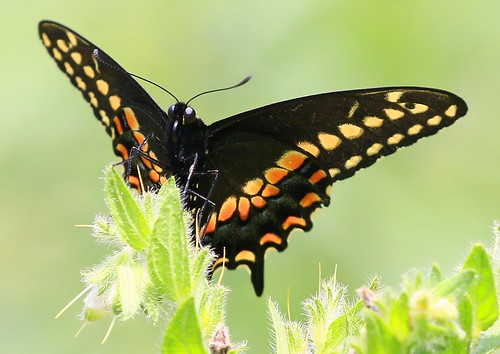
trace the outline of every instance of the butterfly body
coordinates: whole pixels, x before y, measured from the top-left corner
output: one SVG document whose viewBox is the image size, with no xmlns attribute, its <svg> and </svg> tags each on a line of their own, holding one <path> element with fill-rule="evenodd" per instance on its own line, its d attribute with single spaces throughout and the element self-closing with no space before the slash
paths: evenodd
<svg viewBox="0 0 500 354">
<path fill-rule="evenodd" d="M 442 90 L 414 87 L 390 87 L 327 93 L 298 98 L 265 106 L 206 125 L 191 107 L 181 102 L 174 103 L 165 113 L 132 76 L 102 50 L 67 27 L 46 20 L 38 25 L 42 42 L 59 67 L 82 93 L 112 139 L 114 153 L 130 165 L 125 177 L 130 186 L 139 190 L 159 188 L 168 178 L 175 178 L 184 193 L 185 208 L 198 217 L 203 231 L 201 242 L 212 247 L 219 257 L 213 269 L 224 265 L 231 270 L 241 265 L 249 266 L 256 295 L 262 295 L 264 280 L 264 259 L 267 249 L 286 250 L 289 233 L 296 229 L 308 230 L 312 228 L 311 214 L 315 210 L 330 203 L 330 187 L 334 182 L 350 177 L 362 168 L 370 166 L 378 159 L 452 124 L 468 110 L 465 102 L 456 95 Z"/>
</svg>

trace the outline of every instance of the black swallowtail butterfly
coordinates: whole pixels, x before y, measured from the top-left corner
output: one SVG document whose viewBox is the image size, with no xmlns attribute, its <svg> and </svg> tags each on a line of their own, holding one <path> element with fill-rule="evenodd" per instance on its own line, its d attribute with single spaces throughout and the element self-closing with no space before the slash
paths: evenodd
<svg viewBox="0 0 500 354">
<path fill-rule="evenodd" d="M 312 227 L 311 214 L 317 208 L 330 203 L 329 188 L 335 181 L 350 177 L 357 171 L 372 164 L 378 159 L 452 124 L 468 110 L 465 101 L 453 94 L 442 90 L 413 87 L 378 88 L 319 94 L 272 104 L 230 117 L 207 126 L 186 103 L 178 102 L 164 112 L 132 76 L 102 50 L 70 29 L 54 22 L 44 21 L 39 24 L 39 32 L 42 42 L 59 67 L 81 92 L 112 139 L 114 152 L 124 160 L 131 160 L 131 167 L 125 177 L 131 186 L 140 190 L 139 172 L 145 188 L 156 188 L 173 175 L 181 188 L 188 187 L 184 206 L 195 213 L 202 208 L 208 198 L 213 207 L 205 209 L 199 220 L 205 228 L 201 242 L 212 247 L 219 256 L 214 269 L 224 264 L 229 270 L 244 264 L 250 268 L 252 282 L 257 295 L 263 294 L 264 258 L 267 249 L 286 250 L 289 233 L 296 228 L 308 231 Z"/>
</svg>

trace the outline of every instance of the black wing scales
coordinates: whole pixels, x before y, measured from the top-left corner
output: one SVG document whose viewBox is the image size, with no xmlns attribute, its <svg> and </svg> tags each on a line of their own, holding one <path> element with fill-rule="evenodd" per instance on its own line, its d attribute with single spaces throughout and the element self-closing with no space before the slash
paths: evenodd
<svg viewBox="0 0 500 354">
<path fill-rule="evenodd" d="M 243 264 L 250 268 L 254 287 L 258 295 L 262 293 L 264 256 L 269 247 L 282 252 L 287 246 L 287 239 L 291 231 L 297 228 L 308 231 L 312 226 L 311 213 L 318 207 L 329 204 L 328 189 L 333 182 L 350 177 L 357 171 L 372 164 L 380 157 L 391 154 L 401 147 L 410 145 L 423 137 L 435 134 L 438 130 L 451 124 L 466 113 L 467 108 L 462 99 L 448 92 L 425 88 L 401 87 L 362 90 L 316 95 L 278 103 L 251 111 L 217 122 L 210 126 L 212 136 L 208 154 L 211 167 L 219 171 L 220 177 L 216 187 L 216 209 L 208 224 L 206 242 L 214 246 L 218 254 L 222 254 L 225 246 L 226 259 L 220 258 L 215 265 L 215 269 L 223 264 L 231 269 Z"/>
<path fill-rule="evenodd" d="M 44 21 L 39 24 L 39 33 L 43 43 L 51 56 L 55 59 L 58 66 L 68 77 L 73 85 L 81 91 L 86 101 L 90 104 L 97 119 L 101 122 L 112 139 L 115 154 L 132 164 L 126 173 L 131 186 L 140 190 L 140 185 L 138 177 L 138 168 L 141 172 L 141 177 L 146 187 L 155 187 L 159 185 L 161 179 L 166 172 L 170 159 L 170 155 L 161 140 L 168 134 L 168 120 L 165 113 L 154 101 L 150 96 L 125 70 L 102 50 L 72 30 L 59 24 L 48 21 Z M 142 152 L 136 154 L 134 158 L 129 160 L 131 152 L 139 148 Z M 161 166 L 156 162 L 161 161 Z"/>
</svg>

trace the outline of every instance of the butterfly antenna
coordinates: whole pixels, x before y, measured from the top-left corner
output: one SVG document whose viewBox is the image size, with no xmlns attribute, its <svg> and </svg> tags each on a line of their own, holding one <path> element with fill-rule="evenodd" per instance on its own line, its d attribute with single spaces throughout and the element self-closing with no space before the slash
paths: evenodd
<svg viewBox="0 0 500 354">
<path fill-rule="evenodd" d="M 180 102 L 179 101 L 176 96 L 166 89 L 160 85 L 150 80 L 135 74 L 128 72 L 128 74 L 134 77 L 149 83 L 150 84 L 151 84 L 162 90 L 168 94 L 176 100 L 176 102 Z"/>
<path fill-rule="evenodd" d="M 232 89 L 243 85 L 249 81 L 252 77 L 251 75 L 247 75 L 243 80 L 236 84 L 231 86 L 222 88 L 214 89 L 202 92 L 196 95 L 187 101 L 186 104 L 187 105 L 194 99 L 206 94 L 223 91 Z"/>
<path fill-rule="evenodd" d="M 170 95 L 171 96 L 177 101 L 175 102 L 179 102 L 175 95 L 174 95 L 169 91 L 158 84 L 150 80 L 135 74 L 128 72 L 117 66 L 107 61 L 103 58 L 101 57 L 99 53 L 99 49 L 95 48 L 93 51 L 93 57 L 101 63 L 102 63 L 114 69 L 115 70 L 127 73 L 132 76 L 139 79 L 149 83 L 159 88 Z"/>
</svg>

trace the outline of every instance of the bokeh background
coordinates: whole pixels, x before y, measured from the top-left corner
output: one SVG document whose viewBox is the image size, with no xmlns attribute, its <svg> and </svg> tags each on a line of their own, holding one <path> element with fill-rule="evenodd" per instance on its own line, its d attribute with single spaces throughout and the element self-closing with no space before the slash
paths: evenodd
<svg viewBox="0 0 500 354">
<path fill-rule="evenodd" d="M 106 345 L 99 344 L 109 324 L 109 319 L 88 327 L 76 340 L 73 336 L 80 326 L 77 317 L 81 304 L 74 305 L 60 320 L 54 320 L 55 313 L 82 289 L 78 271 L 100 261 L 110 250 L 94 242 L 87 229 L 77 229 L 72 225 L 90 223 L 96 213 L 105 213 L 102 172 L 107 163 L 119 161 L 112 153 L 110 141 L 79 94 L 57 68 L 37 38 L 37 22 L 42 19 L 58 20 L 93 41 L 130 71 L 158 82 L 183 99 L 205 90 L 235 83 L 251 72 L 253 81 L 233 91 L 205 96 L 193 102 L 198 112 L 208 123 L 262 105 L 299 96 L 328 91 L 391 85 L 414 85 L 441 88 L 456 92 L 468 102 L 470 110 L 466 118 L 437 135 L 383 160 L 351 179 L 334 184 L 332 206 L 315 214 L 315 226 L 310 233 L 296 233 L 287 252 L 270 254 L 267 258 L 265 296 L 256 298 L 245 269 L 226 273 L 224 281 L 231 289 L 228 304 L 228 322 L 234 341 L 247 340 L 252 354 L 270 352 L 266 300 L 270 296 L 285 307 L 287 291 L 290 287 L 292 317 L 300 317 L 300 300 L 316 290 L 318 261 L 326 277 L 338 265 L 338 280 L 348 285 L 352 293 L 372 275 L 379 274 L 388 286 L 397 286 L 401 274 L 412 267 L 425 268 L 437 261 L 448 274 L 461 259 L 472 242 L 490 242 L 492 220 L 499 218 L 500 138 L 499 100 L 500 86 L 500 2 L 493 0 L 474 2 L 464 0 L 380 1 L 339 0 L 167 1 L 80 1 L 46 0 L 17 2 L 0 0 L 0 108 L 0 353 L 158 353 L 162 333 L 141 317 L 116 327 Z M 165 108 L 171 103 L 171 98 L 152 87 L 147 87 Z"/>
</svg>

